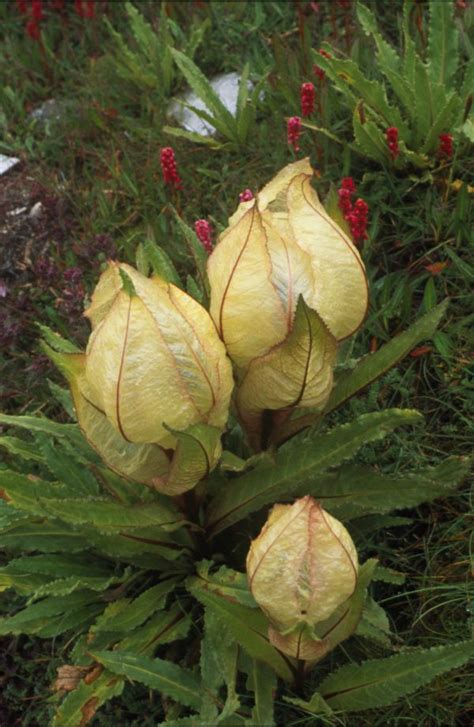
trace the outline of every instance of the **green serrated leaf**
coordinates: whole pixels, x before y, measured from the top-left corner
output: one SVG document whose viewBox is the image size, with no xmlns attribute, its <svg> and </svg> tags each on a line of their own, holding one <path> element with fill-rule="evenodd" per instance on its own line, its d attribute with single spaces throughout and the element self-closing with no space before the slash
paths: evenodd
<svg viewBox="0 0 474 727">
<path fill-rule="evenodd" d="M 202 687 L 198 678 L 191 670 L 182 668 L 171 662 L 160 659 L 152 659 L 127 652 L 120 651 L 110 652 L 105 650 L 91 653 L 92 657 L 113 673 L 140 682 L 185 705 L 196 709 L 200 707 Z"/>
<path fill-rule="evenodd" d="M 343 372 L 337 379 L 325 409 L 325 413 L 332 411 L 355 394 L 359 392 L 398 363 L 403 358 L 420 342 L 432 337 L 446 311 L 449 300 L 445 300 L 412 324 L 408 329 L 385 344 L 375 354 L 370 354 L 361 359 L 352 370 Z"/>
<path fill-rule="evenodd" d="M 253 609 L 231 601 L 217 593 L 209 590 L 207 583 L 198 577 L 190 577 L 187 582 L 188 590 L 205 606 L 213 611 L 217 618 L 221 619 L 234 638 L 251 657 L 266 663 L 283 679 L 292 680 L 292 672 L 287 659 L 271 645 L 267 635 L 268 627 L 268 622 L 263 613 L 257 609 Z"/>
<path fill-rule="evenodd" d="M 60 404 L 64 409 L 72 420 L 75 421 L 77 420 L 71 395 L 67 389 L 60 386 L 54 382 L 48 379 L 48 385 L 51 392 L 54 397 Z"/>
<path fill-rule="evenodd" d="M 421 503 L 451 494 L 459 485 L 469 470 L 470 464 L 468 458 L 450 457 L 436 467 L 396 477 L 387 476 L 375 470 L 366 467 L 355 465 L 343 466 L 338 472 L 323 475 L 307 486 L 296 492 L 314 495 L 328 511 L 339 519 L 348 520 L 372 513 L 384 513 L 398 509 L 417 506 Z"/>
<path fill-rule="evenodd" d="M 75 345 L 47 326 L 37 322 L 37 326 L 41 333 L 42 337 L 53 350 L 64 353 L 80 353 L 80 349 Z"/>
<path fill-rule="evenodd" d="M 369 119 L 366 119 L 363 124 L 360 118 L 360 110 L 357 106 L 353 114 L 353 127 L 356 144 L 356 148 L 365 155 L 381 164 L 385 164 L 389 161 L 388 150 L 381 130 L 376 123 Z"/>
<path fill-rule="evenodd" d="M 116 676 L 109 671 L 105 671 L 91 683 L 85 683 L 82 679 L 76 688 L 66 696 L 56 712 L 52 722 L 52 727 L 78 727 L 78 725 L 86 725 L 93 717 L 99 708 L 110 699 L 121 695 L 126 680 Z"/>
<path fill-rule="evenodd" d="M 308 712 L 312 714 L 317 714 L 329 716 L 333 714 L 332 710 L 319 693 L 315 692 L 310 699 L 311 700 L 306 701 L 299 698 L 290 698 L 286 696 L 283 697 L 284 701 Z"/>
<path fill-rule="evenodd" d="M 156 611 L 162 609 L 165 604 L 166 598 L 177 583 L 179 579 L 173 578 L 164 581 L 148 589 L 134 599 L 122 599 L 109 606 L 105 611 L 94 627 L 95 632 L 101 631 L 130 632 L 139 626 Z"/>
<path fill-rule="evenodd" d="M 64 622 L 66 614 L 73 615 L 80 612 L 82 607 L 97 603 L 97 594 L 90 591 L 80 591 L 69 595 L 47 598 L 42 601 L 29 606 L 12 616 L 0 619 L 0 635 L 38 632 L 39 626 L 51 624 L 57 617 Z M 102 610 L 103 604 L 99 608 Z"/>
<path fill-rule="evenodd" d="M 195 266 L 199 276 L 201 284 L 205 293 L 205 297 L 208 298 L 210 293 L 206 267 L 207 265 L 207 254 L 203 246 L 198 239 L 195 233 L 183 220 L 179 215 L 176 210 L 173 209 L 175 219 L 180 230 L 183 235 L 194 260 Z"/>
<path fill-rule="evenodd" d="M 389 619 L 384 609 L 370 597 L 367 597 L 362 614 L 361 619 L 357 627 L 356 634 L 363 637 L 380 643 L 389 648 L 391 644 L 390 635 L 391 631 Z"/>
<path fill-rule="evenodd" d="M 183 53 L 175 49 L 171 49 L 172 56 L 176 64 L 197 96 L 202 100 L 212 113 L 216 120 L 220 121 L 225 128 L 229 138 L 236 141 L 236 123 L 234 118 L 224 105 L 215 92 L 208 80 L 194 62 Z"/>
<path fill-rule="evenodd" d="M 116 648 L 127 652 L 151 656 L 161 644 L 170 643 L 187 637 L 191 624 L 191 619 L 190 614 L 185 614 L 180 606 L 174 606 L 168 611 L 160 611 L 151 616 L 147 622 L 138 628 L 132 633 L 117 643 Z"/>
<path fill-rule="evenodd" d="M 88 549 L 90 544 L 84 535 L 74 531 L 64 524 L 39 520 L 33 521 L 25 520 L 19 523 L 15 523 L 0 531 L 0 546 L 8 550 L 36 551 L 49 552 L 75 552 Z"/>
<path fill-rule="evenodd" d="M 251 608 L 257 608 L 257 605 L 249 589 L 247 575 L 222 565 L 216 572 L 210 574 L 209 569 L 212 564 L 212 561 L 203 561 L 196 566 L 196 570 L 202 582 L 203 587 L 205 587 L 209 590 Z"/>
<path fill-rule="evenodd" d="M 43 462 L 43 455 L 39 450 L 37 445 L 15 437 L 5 436 L 0 436 L 0 447 L 2 447 L 12 454 L 17 456 L 23 459 L 32 461 Z"/>
<path fill-rule="evenodd" d="M 428 30 L 428 61 L 429 75 L 433 83 L 438 83 L 448 87 L 456 72 L 459 61 L 459 53 L 458 49 L 459 39 L 458 29 L 453 17 L 454 3 L 431 0 L 429 6 L 430 20 Z"/>
<path fill-rule="evenodd" d="M 46 498 L 42 494 L 38 493 L 37 497 L 46 511 L 52 515 L 72 524 L 80 524 L 91 525 L 103 532 L 113 532 L 150 526 L 172 529 L 179 527 L 184 523 L 183 516 L 170 507 L 157 503 L 148 503 L 143 505 L 127 506 L 103 499 L 96 498 L 68 499 L 55 499 L 51 497 Z"/>
<path fill-rule="evenodd" d="M 417 651 L 411 651 L 386 658 L 367 661 L 359 665 L 350 664 L 341 668 L 326 678 L 319 687 L 319 692 L 332 709 L 346 711 L 360 711 L 389 705 L 401 697 L 410 694 L 439 675 L 463 665 L 474 655 L 474 641 L 468 641 Z"/>
<path fill-rule="evenodd" d="M 382 581 L 388 583 L 399 585 L 404 585 L 406 578 L 405 574 L 394 570 L 390 568 L 387 568 L 378 564 L 375 570 L 373 575 L 372 580 L 377 581 Z"/>
<path fill-rule="evenodd" d="M 246 727 L 260 727 L 263 725 L 270 727 L 275 726 L 274 717 L 274 693 L 278 684 L 274 673 L 268 666 L 253 659 L 252 670 L 247 683 L 247 687 L 254 692 L 255 705 L 252 711 L 252 715 L 251 719 L 246 721 Z"/>
<path fill-rule="evenodd" d="M 200 662 L 202 679 L 207 688 L 203 693 L 200 715 L 201 724 L 218 724 L 235 713 L 240 704 L 236 691 L 238 652 L 238 645 L 226 628 L 224 623 L 215 613 L 212 609 L 205 609 L 204 624 L 204 636 L 201 643 L 201 657 Z M 217 707 L 220 701 L 219 690 L 225 684 L 227 690 L 226 701 L 220 714 Z"/>
<path fill-rule="evenodd" d="M 158 275 L 166 281 L 172 283 L 178 287 L 182 286 L 180 278 L 172 261 L 165 251 L 149 238 L 143 244 L 144 253 L 155 274 Z"/>
<path fill-rule="evenodd" d="M 233 479 L 227 488 L 217 494 L 211 502 L 208 514 L 208 526 L 214 534 L 221 531 L 267 504 L 289 497 L 314 481 L 317 474 L 330 467 L 336 466 L 352 456 L 364 444 L 384 437 L 398 426 L 414 424 L 420 421 L 421 415 L 416 411 L 392 409 L 362 416 L 350 423 L 338 426 L 315 439 L 311 437 L 296 437 L 281 447 L 277 455 L 275 464 L 257 467 L 249 473 Z"/>
<path fill-rule="evenodd" d="M 60 442 L 52 440 L 48 437 L 39 433 L 36 438 L 41 448 L 45 463 L 53 476 L 57 480 L 65 485 L 73 496 L 78 496 L 99 495 L 100 491 L 98 483 L 93 475 L 84 465 L 77 462 L 71 457 L 70 453 L 63 448 Z"/>
<path fill-rule="evenodd" d="M 196 132 L 192 132 L 176 127 L 165 125 L 162 130 L 164 133 L 177 138 L 181 138 L 194 143 L 202 144 L 216 150 L 222 148 L 223 144 L 215 139 L 211 136 L 205 136 Z"/>
</svg>

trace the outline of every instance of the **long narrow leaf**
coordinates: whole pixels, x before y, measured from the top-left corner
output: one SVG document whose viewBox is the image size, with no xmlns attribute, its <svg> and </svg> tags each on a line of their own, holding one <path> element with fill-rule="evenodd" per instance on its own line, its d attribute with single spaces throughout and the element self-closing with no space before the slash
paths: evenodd
<svg viewBox="0 0 474 727">
<path fill-rule="evenodd" d="M 382 438 L 398 426 L 419 423 L 421 416 L 415 411 L 393 409 L 361 416 L 353 422 L 339 426 L 316 438 L 309 437 L 301 441 L 300 437 L 293 439 L 280 449 L 275 464 L 257 467 L 249 473 L 236 478 L 212 500 L 208 516 L 208 526 L 214 534 L 221 531 L 267 504 L 272 503 L 283 497 L 287 498 L 307 483 L 313 481 L 316 474 L 330 467 L 336 466 L 351 456 L 362 446 L 368 442 Z"/>
<path fill-rule="evenodd" d="M 474 640 L 419 651 L 402 653 L 388 658 L 367 661 L 359 666 L 351 664 L 343 667 L 326 678 L 321 685 L 319 691 L 326 702 L 333 709 L 348 711 L 359 711 L 389 705 L 401 697 L 411 693 L 434 679 L 438 675 L 463 665 L 474 655 Z"/>
<path fill-rule="evenodd" d="M 122 651 L 100 651 L 90 654 L 93 658 L 114 673 L 142 683 L 151 688 L 187 706 L 198 709 L 201 703 L 202 687 L 198 678 L 192 671 L 180 667 L 174 663 L 157 658 L 153 659 Z"/>
</svg>

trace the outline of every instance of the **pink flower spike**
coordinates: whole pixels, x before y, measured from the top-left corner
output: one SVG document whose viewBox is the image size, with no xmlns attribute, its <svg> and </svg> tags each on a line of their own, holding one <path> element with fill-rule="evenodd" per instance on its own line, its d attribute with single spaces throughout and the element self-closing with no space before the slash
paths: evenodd
<svg viewBox="0 0 474 727">
<path fill-rule="evenodd" d="M 248 188 L 239 194 L 239 201 L 241 202 L 245 202 L 250 201 L 254 199 L 254 195 L 252 191 Z"/>
<path fill-rule="evenodd" d="M 288 144 L 293 146 L 294 151 L 297 152 L 300 150 L 299 143 L 299 139 L 301 131 L 301 118 L 297 116 L 289 117 L 287 124 L 287 140 Z"/>
<path fill-rule="evenodd" d="M 311 116 L 314 111 L 315 103 L 315 87 L 311 82 L 307 82 L 302 84 L 300 90 L 301 112 L 303 117 Z"/>
<path fill-rule="evenodd" d="M 203 219 L 196 220 L 194 225 L 196 234 L 201 243 L 208 254 L 212 252 L 213 248 L 212 239 L 212 228 L 210 224 L 207 220 Z"/>
<path fill-rule="evenodd" d="M 175 187 L 175 189 L 181 189 L 182 185 L 182 181 L 178 174 L 174 150 L 170 147 L 161 148 L 160 155 L 160 161 L 165 184 L 169 184 Z"/>
</svg>

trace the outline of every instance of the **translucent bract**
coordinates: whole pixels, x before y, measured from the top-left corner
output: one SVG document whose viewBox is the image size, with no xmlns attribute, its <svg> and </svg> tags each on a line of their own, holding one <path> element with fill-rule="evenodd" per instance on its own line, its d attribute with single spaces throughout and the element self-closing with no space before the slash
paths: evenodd
<svg viewBox="0 0 474 727">
<path fill-rule="evenodd" d="M 79 421 L 87 438 L 111 467 L 126 475 L 152 485 L 168 494 L 176 494 L 193 486 L 216 463 L 221 451 L 220 434 L 226 423 L 233 382 L 231 368 L 225 349 L 206 310 L 183 291 L 159 278 L 148 279 L 128 265 L 111 263 L 99 281 L 86 314 L 93 328 L 85 354 L 65 358 Z"/>
<path fill-rule="evenodd" d="M 297 406 L 322 407 L 330 394 L 337 343 L 356 332 L 365 317 L 368 303 L 368 290 L 364 266 L 359 253 L 347 235 L 326 212 L 311 184 L 313 170 L 306 159 L 286 166 L 252 200 L 241 202 L 208 261 L 208 271 L 211 290 L 211 315 L 232 359 L 237 367 L 240 383 L 237 399 L 238 410 L 248 430 L 258 432 L 258 413 L 265 409 L 274 410 Z"/>
<path fill-rule="evenodd" d="M 275 505 L 259 535 L 252 543 L 247 558 L 247 571 L 250 588 L 255 599 L 276 629 L 283 634 L 304 626 L 312 627 L 330 617 L 333 612 L 353 594 L 357 583 L 358 565 L 357 552 L 349 534 L 343 525 L 328 513 L 312 497 L 308 496 L 298 500 L 292 505 Z"/>
</svg>

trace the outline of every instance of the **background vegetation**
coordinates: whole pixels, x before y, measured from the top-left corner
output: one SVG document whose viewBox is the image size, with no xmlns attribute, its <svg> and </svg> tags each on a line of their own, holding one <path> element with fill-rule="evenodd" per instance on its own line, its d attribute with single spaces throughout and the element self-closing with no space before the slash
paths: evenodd
<svg viewBox="0 0 474 727">
<path fill-rule="evenodd" d="M 369 208 L 369 234 L 361 249 L 370 276 L 371 308 L 365 327 L 345 354 L 346 360 L 376 348 L 447 296 L 452 300 L 446 318 L 432 342 L 413 351 L 410 357 L 370 388 L 368 395 L 347 405 L 355 413 L 394 406 L 418 408 L 426 417 L 427 431 L 392 436 L 363 450 L 364 461 L 376 465 L 383 453 L 384 467 L 393 475 L 418 462 L 437 464 L 445 454 L 469 454 L 472 444 L 472 284 L 474 277 L 471 230 L 472 150 L 469 127 L 469 77 L 473 11 L 468 2 L 447 2 L 459 40 L 454 71 L 442 84 L 460 98 L 459 115 L 448 116 L 438 132 L 453 134 L 453 157 L 441 156 L 435 144 L 422 165 L 404 153 L 402 126 L 400 132 L 402 164 L 368 152 L 355 142 L 354 105 L 323 60 L 325 75 L 315 73 L 318 48 L 325 47 L 341 60 L 353 59 L 366 80 L 384 82 L 383 61 L 361 26 L 353 2 L 135 2 L 127 8 L 126 3 L 45 3 L 39 41 L 29 36 L 19 2 L 0 5 L 3 30 L 0 73 L 5 84 L 0 91 L 0 153 L 18 156 L 22 163 L 0 180 L 0 398 L 2 410 L 12 413 L 41 412 L 65 419 L 52 393 L 57 377 L 39 350 L 37 322 L 47 324 L 83 347 L 89 331 L 79 315 L 107 257 L 134 262 L 139 245 L 150 239 L 159 243 L 181 273 L 192 273 L 194 264 L 182 222 L 193 228 L 195 219 L 209 219 L 216 237 L 237 205 L 239 193 L 259 186 L 296 155 L 286 137 L 286 118 L 300 114 L 299 88 L 303 82 L 313 81 L 317 94 L 314 114 L 305 120 L 298 157 L 309 155 L 318 172 L 317 189 L 323 198 L 338 187 L 343 177 L 352 176 Z M 427 647 L 466 639 L 470 614 L 469 491 L 464 487 L 450 498 L 387 518 L 384 528 L 375 533 L 367 521 L 365 552 L 407 576 L 403 585 L 377 583 L 377 598 L 387 609 L 399 644 Z M 21 637 L 3 640 L 0 655 L 0 722 L 10 725 L 46 725 L 52 710 L 51 683 L 69 648 L 66 640 L 44 641 Z M 178 134 L 166 111 L 171 98 L 187 87 L 189 71 L 172 48 L 187 54 L 208 78 L 227 71 L 247 72 L 257 91 L 249 94 L 247 115 L 237 119 L 237 129 L 200 143 Z M 474 702 L 467 668 L 445 674 L 410 698 L 382 710 L 358 715 L 358 725 L 467 725 Z M 397 50 L 406 49 L 406 27 L 421 58 L 429 58 L 429 8 L 426 2 L 370 3 L 384 38 Z M 107 704 L 92 724 L 155 725 L 161 718 L 163 705 L 138 684 L 128 684 L 122 697 Z M 177 191 L 164 184 L 160 164 L 160 148 L 172 145 L 183 187 Z M 279 724 L 314 725 L 314 717 L 279 700 Z M 362 658 L 384 654 L 383 645 L 359 638 L 351 653 Z M 424 141 L 415 134 L 410 141 L 412 153 L 421 153 Z M 355 110 L 372 121 L 370 102 L 366 100 Z M 0 613 L 8 613 L 16 604 L 7 596 L 0 603 Z M 386 87 L 392 108 L 403 107 L 392 88 Z M 50 101 L 40 119 L 30 113 Z"/>
</svg>

